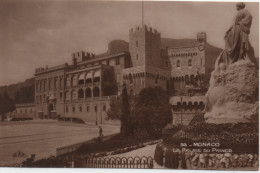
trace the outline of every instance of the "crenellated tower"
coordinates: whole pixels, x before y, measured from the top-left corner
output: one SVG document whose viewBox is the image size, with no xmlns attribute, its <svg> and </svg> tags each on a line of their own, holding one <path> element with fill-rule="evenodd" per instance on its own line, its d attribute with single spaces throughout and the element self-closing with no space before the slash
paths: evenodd
<svg viewBox="0 0 260 173">
<path fill-rule="evenodd" d="M 201 44 L 205 45 L 207 40 L 206 37 L 206 32 L 198 32 L 197 35 L 197 41 L 200 45 Z"/>
<path fill-rule="evenodd" d="M 163 55 L 160 47 L 161 41 L 161 34 L 157 30 L 147 26 L 143 25 L 142 27 L 138 27 L 130 29 L 129 38 L 129 50 L 131 57 L 131 68 L 127 68 L 123 70 L 123 78 L 127 88 L 130 93 L 130 95 L 134 95 L 139 93 L 143 88 L 148 87 L 161 86 L 165 91 L 167 88 L 167 80 L 170 76 L 170 69 L 166 60 L 165 56 Z M 167 57 L 167 61 L 168 63 L 168 55 Z"/>
<path fill-rule="evenodd" d="M 160 52 L 160 48 L 161 34 L 155 29 L 153 29 L 145 25 L 141 27 L 137 26 L 134 30 L 133 27 L 130 31 L 129 36 L 129 49 L 131 57 L 132 65 L 133 67 L 138 66 L 147 66 L 147 65 L 151 66 L 158 67 L 161 65 Z"/>
</svg>

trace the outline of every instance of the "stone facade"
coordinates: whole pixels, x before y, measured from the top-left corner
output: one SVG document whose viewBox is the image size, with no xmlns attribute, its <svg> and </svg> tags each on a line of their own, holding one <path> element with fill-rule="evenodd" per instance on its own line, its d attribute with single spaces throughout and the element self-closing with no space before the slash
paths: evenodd
<svg viewBox="0 0 260 173">
<path fill-rule="evenodd" d="M 206 33 L 201 32 L 197 34 L 197 42 L 192 45 L 188 47 L 176 47 L 168 48 L 168 53 L 171 66 L 171 86 L 173 89 L 173 95 L 174 95 L 171 99 L 172 108 L 173 116 L 173 124 L 179 124 L 188 125 L 195 115 L 204 115 L 205 100 L 204 96 L 208 86 L 210 74 L 214 68 L 214 63 L 217 57 L 213 57 L 207 56 L 206 43 Z"/>
<path fill-rule="evenodd" d="M 16 104 L 15 106 L 15 110 L 11 113 L 11 117 L 9 118 L 36 118 L 35 105 L 34 103 L 27 103 L 23 104 Z"/>
<path fill-rule="evenodd" d="M 130 59 L 128 51 L 110 55 L 105 54 L 97 56 L 96 55 L 83 52 L 76 52 L 73 56 L 71 65 L 67 64 L 51 68 L 40 68 L 36 69 L 35 78 L 35 96 L 36 110 L 39 116 L 42 114 L 47 115 L 54 113 L 59 116 L 66 117 L 75 117 L 83 119 L 85 121 L 103 123 L 106 118 L 106 111 L 108 110 L 110 97 L 119 94 L 122 89 L 123 81 L 122 70 L 130 66 Z"/>
<path fill-rule="evenodd" d="M 85 121 L 90 122 L 104 123 L 106 119 L 106 112 L 109 108 L 110 98 L 121 94 L 122 89 L 124 82 L 130 95 L 138 94 L 143 88 L 148 87 L 160 86 L 165 90 L 169 90 L 169 88 L 174 88 L 174 97 L 187 96 L 200 95 L 198 87 L 202 85 L 205 74 L 207 74 L 207 62 L 205 49 L 206 41 L 206 33 L 197 33 L 197 44 L 187 47 L 173 47 L 165 49 L 161 49 L 161 34 L 156 30 L 145 25 L 130 30 L 129 35 L 129 52 L 125 51 L 113 54 L 108 52 L 103 54 L 97 55 L 87 52 L 77 52 L 72 55 L 72 61 L 70 64 L 66 63 L 63 65 L 50 68 L 46 67 L 36 69 L 35 78 L 35 110 L 38 115 L 45 115 L 54 114 L 65 117 L 78 117 Z M 203 98 L 202 101 L 192 101 L 192 104 L 195 109 L 187 113 L 194 115 L 202 112 Z M 178 119 L 180 113 L 179 104 L 171 101 L 173 114 L 173 117 Z M 187 109 L 181 111 L 182 115 Z M 191 101 L 187 101 L 188 106 Z M 181 106 L 185 103 L 181 101 Z"/>
<path fill-rule="evenodd" d="M 161 34 L 156 30 L 151 28 L 144 25 L 145 26 L 135 28 L 130 30 L 129 37 L 129 48 L 131 59 L 132 67 L 123 70 L 123 78 L 126 85 L 128 91 L 132 94 L 138 94 L 143 88 L 148 87 L 161 86 L 165 91 L 167 88 L 167 82 L 170 77 L 170 69 L 168 56 L 164 56 L 160 47 L 161 38 Z"/>
</svg>

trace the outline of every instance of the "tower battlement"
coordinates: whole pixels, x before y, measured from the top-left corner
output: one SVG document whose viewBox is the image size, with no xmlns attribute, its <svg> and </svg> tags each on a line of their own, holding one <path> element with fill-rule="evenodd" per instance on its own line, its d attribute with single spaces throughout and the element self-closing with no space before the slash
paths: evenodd
<svg viewBox="0 0 260 173">
<path fill-rule="evenodd" d="M 130 34 L 134 34 L 140 32 L 145 32 L 143 31 L 148 32 L 154 34 L 158 35 L 156 34 L 160 35 L 160 33 L 155 29 L 151 27 L 149 27 L 146 25 L 142 26 L 138 26 L 134 28 L 131 28 L 130 30 Z"/>
<path fill-rule="evenodd" d="M 206 43 L 206 32 L 198 32 L 197 35 L 197 42 L 202 43 Z"/>
<path fill-rule="evenodd" d="M 80 52 L 76 52 L 72 54 L 73 59 L 75 59 L 79 62 L 82 61 L 86 61 L 87 60 L 95 57 L 95 54 L 89 52 L 81 51 Z"/>
</svg>

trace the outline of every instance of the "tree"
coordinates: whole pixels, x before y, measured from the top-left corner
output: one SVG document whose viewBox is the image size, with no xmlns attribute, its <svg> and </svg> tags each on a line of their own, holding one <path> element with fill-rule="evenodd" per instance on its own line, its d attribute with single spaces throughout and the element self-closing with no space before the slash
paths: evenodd
<svg viewBox="0 0 260 173">
<path fill-rule="evenodd" d="M 110 101 L 110 106 L 108 107 L 110 107 L 108 111 L 107 112 L 108 119 L 112 119 L 112 120 L 116 119 L 120 120 L 121 119 L 122 111 L 122 97 L 120 96 L 116 96 L 118 97 L 112 97 Z"/>
<path fill-rule="evenodd" d="M 3 99 L 0 93 L 0 117 L 2 115 L 4 110 L 2 109 L 4 108 L 3 105 Z"/>
<path fill-rule="evenodd" d="M 1 109 L 2 114 L 2 118 L 4 118 L 6 113 L 13 111 L 15 109 L 15 105 L 14 102 L 9 96 L 5 90 L 3 97 L 1 107 L 2 111 Z"/>
<path fill-rule="evenodd" d="M 29 103 L 34 102 L 34 85 L 30 85 L 32 86 L 25 87 L 21 87 L 20 90 L 15 93 L 15 97 L 14 99 L 16 104 L 25 103 Z"/>
<path fill-rule="evenodd" d="M 144 88 L 139 94 L 136 100 L 136 102 L 133 111 L 132 120 L 136 125 L 139 129 L 146 129 L 148 133 L 152 134 L 159 133 L 161 132 L 162 128 L 166 126 L 167 124 L 172 122 L 172 119 L 171 106 L 169 102 L 169 98 L 167 94 L 162 88 L 158 87 L 153 88 L 149 87 L 150 88 Z"/>
<path fill-rule="evenodd" d="M 173 96 L 175 94 L 174 81 L 173 79 L 169 79 L 167 82 L 167 93 L 169 96 Z"/>
<path fill-rule="evenodd" d="M 125 84 L 124 84 L 122 92 L 122 108 L 121 123 L 121 127 L 120 129 L 121 133 L 126 134 L 128 133 L 129 120 L 130 116 L 130 107 L 128 97 L 127 90 Z"/>
</svg>

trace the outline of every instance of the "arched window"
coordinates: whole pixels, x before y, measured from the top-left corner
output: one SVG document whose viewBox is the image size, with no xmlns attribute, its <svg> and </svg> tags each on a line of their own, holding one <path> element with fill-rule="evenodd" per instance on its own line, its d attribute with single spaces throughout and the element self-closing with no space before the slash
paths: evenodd
<svg viewBox="0 0 260 173">
<path fill-rule="evenodd" d="M 188 108 L 191 112 L 193 107 L 192 105 L 192 102 L 189 102 L 188 104 Z"/>
<path fill-rule="evenodd" d="M 106 105 L 103 105 L 103 111 L 106 111 Z"/>
<path fill-rule="evenodd" d="M 80 85 L 84 85 L 84 77 L 85 79 L 84 74 L 80 74 L 78 81 L 79 86 Z"/>
<path fill-rule="evenodd" d="M 58 80 L 56 79 L 54 79 L 54 88 L 56 89 L 58 86 Z"/>
<path fill-rule="evenodd" d="M 91 98 L 92 97 L 92 93 L 90 88 L 87 88 L 85 92 L 86 98 Z"/>
<path fill-rule="evenodd" d="M 100 71 L 96 71 L 93 76 L 94 77 L 93 82 L 99 82 L 100 81 L 100 77 L 101 75 Z"/>
<path fill-rule="evenodd" d="M 186 75 L 185 78 L 185 85 L 189 85 L 190 84 L 190 80 L 188 75 Z"/>
<path fill-rule="evenodd" d="M 79 99 L 84 98 L 84 93 L 83 89 L 79 89 L 78 92 L 78 97 Z"/>
<path fill-rule="evenodd" d="M 77 98 L 77 93 L 74 89 L 71 93 L 72 95 L 72 100 L 76 100 Z"/>
<path fill-rule="evenodd" d="M 77 86 L 78 82 L 77 74 L 76 76 L 75 74 L 72 78 L 72 86 Z"/>
<path fill-rule="evenodd" d="M 133 82 L 132 74 L 130 72 L 129 77 L 130 84 L 134 83 Z"/>
<path fill-rule="evenodd" d="M 177 60 L 177 67 L 180 67 L 180 60 Z"/>
<path fill-rule="evenodd" d="M 183 108 L 186 112 L 187 108 L 187 103 L 185 102 L 183 102 Z"/>
<path fill-rule="evenodd" d="M 49 87 L 48 85 L 49 89 L 51 89 L 52 81 L 50 78 L 49 83 Z"/>
<path fill-rule="evenodd" d="M 195 78 L 194 75 L 191 75 L 190 78 L 190 82 L 193 86 L 197 86 L 197 83 Z"/>
<path fill-rule="evenodd" d="M 88 72 L 86 76 L 86 83 L 92 83 L 92 71 L 90 72 Z"/>
<path fill-rule="evenodd" d="M 203 102 L 200 102 L 199 105 L 199 109 L 202 110 L 203 110 L 205 106 Z"/>
<path fill-rule="evenodd" d="M 60 89 L 63 85 L 63 80 L 64 79 L 60 78 L 60 84 L 59 82 L 60 85 Z"/>
<path fill-rule="evenodd" d="M 198 102 L 195 102 L 194 105 L 194 109 L 196 110 L 200 109 L 199 108 Z"/>
<path fill-rule="evenodd" d="M 100 91 L 98 87 L 94 87 L 93 92 L 93 97 L 99 97 L 100 95 Z"/>
<path fill-rule="evenodd" d="M 46 81 L 44 81 L 44 92 L 46 89 Z"/>
<path fill-rule="evenodd" d="M 188 66 L 191 67 L 192 65 L 192 60 L 190 58 L 188 61 Z"/>
<path fill-rule="evenodd" d="M 67 87 L 71 86 L 71 78 L 72 77 L 68 76 L 66 78 L 66 85 Z"/>
</svg>

